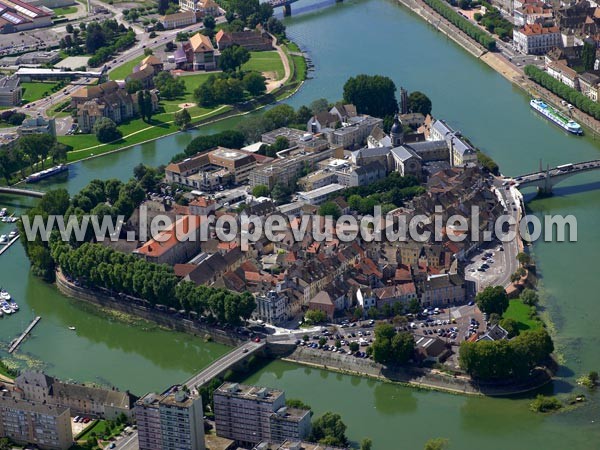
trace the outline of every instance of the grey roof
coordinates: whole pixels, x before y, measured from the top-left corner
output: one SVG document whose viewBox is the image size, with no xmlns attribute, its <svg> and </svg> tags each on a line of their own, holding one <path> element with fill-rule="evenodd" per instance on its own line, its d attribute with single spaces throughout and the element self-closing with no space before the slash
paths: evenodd
<svg viewBox="0 0 600 450">
<path fill-rule="evenodd" d="M 391 148 L 389 147 L 384 147 L 366 148 L 367 147 L 351 152 L 353 158 L 358 159 L 361 157 L 369 157 L 386 156 L 390 152 Z"/>
<path fill-rule="evenodd" d="M 442 135 L 449 145 L 453 146 L 455 151 L 462 155 L 466 154 L 464 153 L 471 154 L 475 152 L 475 151 L 472 147 L 461 139 L 460 138 L 460 133 L 455 131 L 447 124 L 441 120 L 436 120 L 432 125 L 432 129 L 436 130 L 440 135 Z"/>
<path fill-rule="evenodd" d="M 8 396 L 2 396 L 0 399 L 0 408 L 8 408 L 12 409 L 51 416 L 59 416 L 68 411 L 70 409 L 65 406 L 54 405 L 28 401 Z"/>
<path fill-rule="evenodd" d="M 403 144 L 403 146 L 410 149 L 416 153 L 429 151 L 430 150 L 437 150 L 441 148 L 447 148 L 448 144 L 444 141 L 423 141 L 419 142 L 416 142 L 408 144 Z"/>
<path fill-rule="evenodd" d="M 410 159 L 410 158 L 414 158 L 421 159 L 421 157 L 413 151 L 413 150 L 406 146 L 399 146 L 401 147 L 396 147 L 391 150 L 393 157 L 401 161 L 406 161 Z"/>
<path fill-rule="evenodd" d="M 365 165 L 356 167 L 355 172 L 360 175 L 360 174 L 364 174 L 376 171 L 384 171 L 386 170 L 384 166 L 377 161 L 373 161 Z"/>
</svg>

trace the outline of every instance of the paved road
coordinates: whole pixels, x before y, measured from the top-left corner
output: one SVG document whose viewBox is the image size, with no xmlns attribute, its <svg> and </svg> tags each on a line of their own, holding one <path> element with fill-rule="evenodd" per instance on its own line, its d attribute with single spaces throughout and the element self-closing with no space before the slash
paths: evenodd
<svg viewBox="0 0 600 450">
<path fill-rule="evenodd" d="M 139 450 L 138 438 L 138 434 L 135 430 L 131 435 L 127 436 L 119 441 L 115 442 L 115 450 Z"/>
</svg>

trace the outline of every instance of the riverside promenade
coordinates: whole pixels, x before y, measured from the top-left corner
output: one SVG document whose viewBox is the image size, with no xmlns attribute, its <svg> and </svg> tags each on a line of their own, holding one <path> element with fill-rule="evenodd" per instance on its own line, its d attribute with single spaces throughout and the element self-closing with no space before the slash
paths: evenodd
<svg viewBox="0 0 600 450">
<path fill-rule="evenodd" d="M 529 79 L 524 73 L 522 68 L 516 66 L 499 52 L 490 52 L 440 15 L 421 0 L 397 0 L 401 4 L 412 11 L 471 54 L 485 63 L 512 83 L 522 89 L 533 97 L 538 97 L 553 105 L 564 113 L 585 126 L 596 135 L 600 136 L 600 121 L 576 108 L 570 110 L 562 105 L 560 97 Z"/>
</svg>

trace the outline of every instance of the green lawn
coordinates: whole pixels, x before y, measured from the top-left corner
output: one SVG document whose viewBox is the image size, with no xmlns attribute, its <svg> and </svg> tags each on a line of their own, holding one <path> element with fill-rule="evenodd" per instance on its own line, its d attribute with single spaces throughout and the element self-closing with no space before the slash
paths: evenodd
<svg viewBox="0 0 600 450">
<path fill-rule="evenodd" d="M 250 52 L 250 60 L 242 66 L 242 70 L 251 71 L 249 70 L 260 72 L 275 72 L 277 75 L 276 80 L 282 79 L 284 75 L 284 67 L 277 51 L 264 51 L 262 52 Z"/>
<path fill-rule="evenodd" d="M 529 306 L 525 305 L 520 299 L 513 299 L 509 301 L 509 306 L 506 312 L 504 313 L 503 318 L 510 318 L 518 322 L 518 327 L 520 331 L 531 330 L 536 329 L 542 326 L 542 322 L 534 318 L 530 318 L 529 314 L 531 310 Z"/>
<path fill-rule="evenodd" d="M 112 80 L 124 80 L 128 75 L 132 73 L 134 67 L 140 63 L 146 56 L 142 55 L 134 59 L 123 64 L 114 70 L 109 73 L 109 78 Z"/>
<path fill-rule="evenodd" d="M 53 10 L 54 14 L 58 16 L 63 15 L 76 13 L 77 11 L 77 7 L 73 6 L 66 6 L 68 7 L 63 7 L 53 8 Z"/>
<path fill-rule="evenodd" d="M 28 82 L 22 82 L 21 85 L 23 89 L 23 94 L 22 99 L 27 103 L 36 101 L 44 97 L 44 94 L 50 95 L 52 92 L 52 88 L 58 85 L 58 83 Z"/>
</svg>

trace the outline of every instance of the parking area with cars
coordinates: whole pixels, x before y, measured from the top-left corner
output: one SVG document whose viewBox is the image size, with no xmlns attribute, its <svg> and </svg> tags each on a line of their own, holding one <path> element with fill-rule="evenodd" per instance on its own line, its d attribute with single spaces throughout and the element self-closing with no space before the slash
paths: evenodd
<svg viewBox="0 0 600 450">
<path fill-rule="evenodd" d="M 497 242 L 491 242 L 481 247 L 479 251 L 472 256 L 469 263 L 465 268 L 465 276 L 467 280 L 475 281 L 477 292 L 487 286 L 492 285 L 500 278 L 504 277 L 506 269 L 506 256 L 504 251 L 504 247 Z"/>
<path fill-rule="evenodd" d="M 73 436 L 77 436 L 84 430 L 93 424 L 94 420 L 88 417 L 84 416 L 79 416 L 79 415 L 72 418 L 72 423 L 71 427 Z"/>
</svg>

